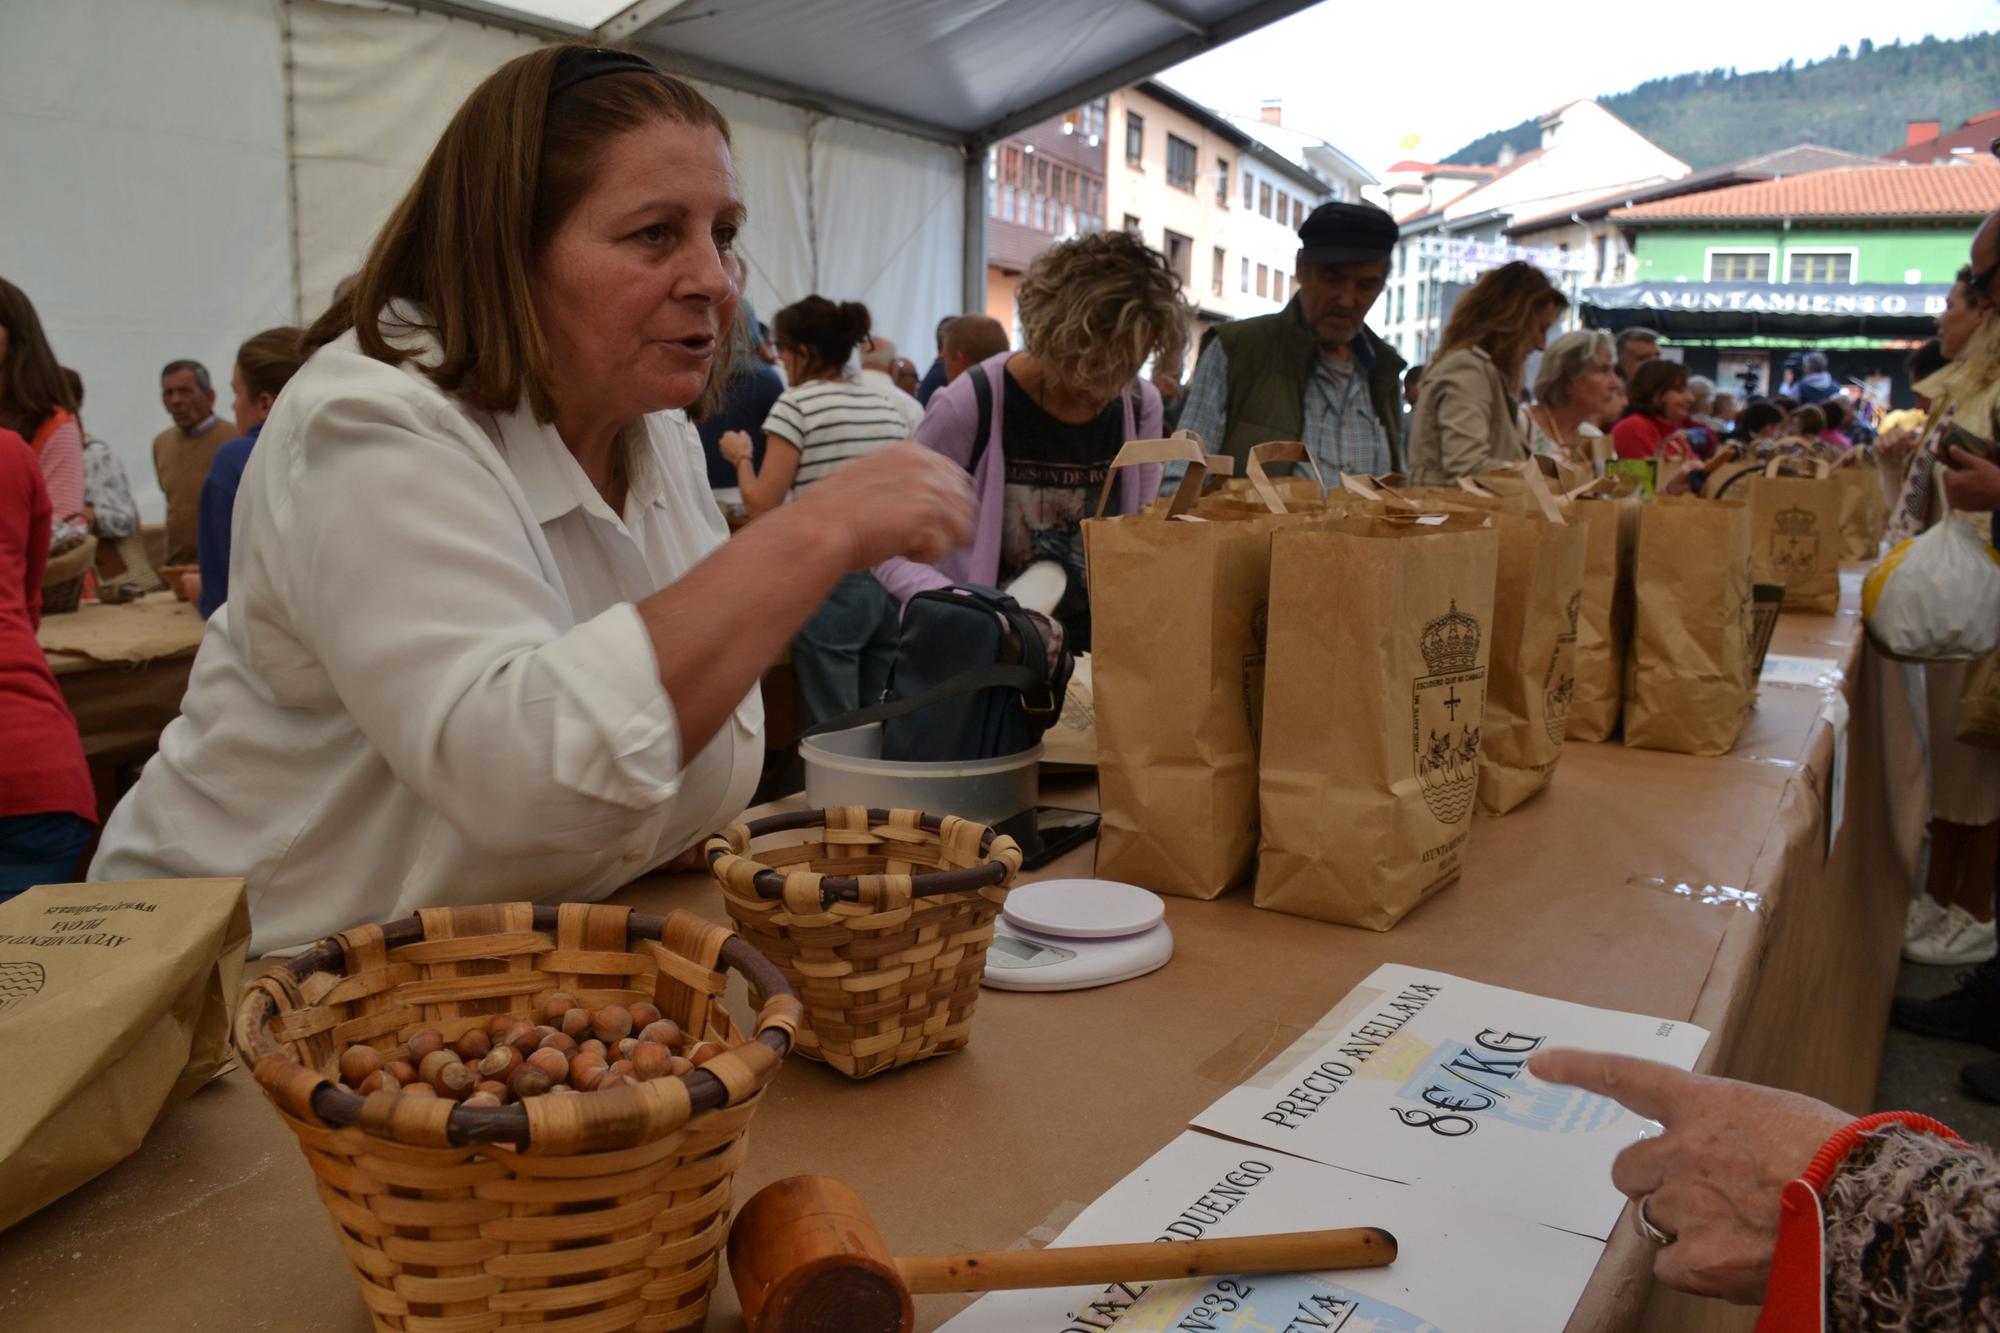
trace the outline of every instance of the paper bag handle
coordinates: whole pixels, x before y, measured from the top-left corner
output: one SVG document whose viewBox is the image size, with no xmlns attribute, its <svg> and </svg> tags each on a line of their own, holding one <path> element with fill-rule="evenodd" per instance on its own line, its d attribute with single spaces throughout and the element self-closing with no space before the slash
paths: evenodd
<svg viewBox="0 0 2000 1333">
<path fill-rule="evenodd" d="M 1343 489 L 1370 502 L 1390 505 L 1410 509 L 1418 508 L 1415 502 L 1385 487 L 1380 487 L 1366 475 L 1342 473 L 1340 477 Z"/>
<path fill-rule="evenodd" d="M 1112 461 L 1095 515 L 1098 519 L 1105 517 L 1113 487 L 1111 481 L 1120 468 L 1180 461 L 1187 464 L 1187 471 L 1170 500 L 1165 517 L 1172 518 L 1186 511 L 1199 496 L 1207 473 L 1207 458 L 1198 439 L 1191 433 L 1181 432 L 1163 439 L 1126 441 Z"/>
<path fill-rule="evenodd" d="M 1768 478 L 1776 479 L 1782 476 L 1782 467 L 1786 460 L 1781 456 L 1774 456 L 1767 465 L 1764 475 Z M 1830 466 L 1822 459 L 1808 459 L 1814 469 L 1813 480 L 1826 480 L 1830 474 Z"/>
<path fill-rule="evenodd" d="M 1270 441 L 1249 448 L 1245 472 L 1258 496 L 1273 514 L 1284 514 L 1288 512 L 1285 502 L 1267 473 L 1265 463 L 1270 462 L 1306 462 L 1323 498 L 1326 487 L 1315 460 L 1301 441 Z"/>
<path fill-rule="evenodd" d="M 1531 456 L 1524 470 L 1529 491 L 1546 519 L 1555 525 L 1565 525 L 1566 521 L 1561 506 L 1552 493 L 1539 459 Z"/>
<path fill-rule="evenodd" d="M 1496 494 L 1469 475 L 1457 478 L 1457 484 L 1459 488 L 1469 494 L 1484 498 L 1499 498 Z"/>
</svg>

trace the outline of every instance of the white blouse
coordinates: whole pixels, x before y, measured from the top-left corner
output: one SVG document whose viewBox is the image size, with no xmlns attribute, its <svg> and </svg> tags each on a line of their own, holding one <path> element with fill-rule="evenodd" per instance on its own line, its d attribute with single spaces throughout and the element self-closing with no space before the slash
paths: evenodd
<svg viewBox="0 0 2000 1333">
<path fill-rule="evenodd" d="M 423 907 L 517 900 L 598 900 L 737 816 L 751 798 L 762 760 L 763 703 L 755 685 L 700 754 L 683 756 L 678 722 L 635 602 L 679 579 L 728 537 L 709 492 L 698 435 L 680 412 L 653 414 L 625 431 L 630 493 L 622 516 L 612 513 L 556 433 L 526 408 L 501 416 L 469 409 L 409 366 L 393 367 L 361 354 L 352 332 L 317 353 L 286 387 L 262 432 L 236 499 L 229 601 L 209 620 L 182 707 L 136 786 L 109 817 L 91 880 L 237 875 L 247 878 L 255 954 L 294 948 L 361 922 L 391 920 Z"/>
</svg>

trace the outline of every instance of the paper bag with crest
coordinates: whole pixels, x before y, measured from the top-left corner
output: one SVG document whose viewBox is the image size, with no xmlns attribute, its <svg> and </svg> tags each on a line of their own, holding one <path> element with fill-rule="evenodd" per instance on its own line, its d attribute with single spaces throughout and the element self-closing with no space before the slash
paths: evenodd
<svg viewBox="0 0 2000 1333">
<path fill-rule="evenodd" d="M 240 989 L 250 926 L 242 879 L 192 879 L 36 886 L 0 905 L 0 1050 L 18 1055 L 0 1089 L 0 1230 L 93 1178 L 134 1151 L 156 1120 L 230 1065 L 230 1017 Z"/>
<path fill-rule="evenodd" d="M 1262 705 L 1265 618 L 1273 521 L 1267 513 L 1196 514 L 1208 466 L 1197 441 L 1185 437 L 1127 443 L 1113 462 L 1114 469 L 1150 462 L 1185 461 L 1188 474 L 1168 504 L 1123 517 L 1090 519 L 1084 526 L 1093 630 L 1092 666 L 1101 816 L 1096 866 L 1098 875 L 1178 896 L 1211 899 L 1246 880 L 1253 866 L 1257 835 L 1257 727 Z"/>
<path fill-rule="evenodd" d="M 1790 462 L 1773 458 L 1762 475 L 1746 479 L 1741 486 L 1749 488 L 1755 582 L 1784 586 L 1783 610 L 1832 614 L 1839 609 L 1839 571 L 1844 539 L 1841 518 L 1842 492 L 1824 462 Z"/>
<path fill-rule="evenodd" d="M 1258 788 L 1262 824 L 1255 901 L 1259 907 L 1383 931 L 1459 874 L 1476 798 L 1499 537 L 1483 514 L 1385 510 L 1280 526 L 1273 532 L 1266 703 L 1267 716 L 1284 722 L 1265 727 Z"/>
<path fill-rule="evenodd" d="M 1731 500 L 1662 497 L 1642 507 L 1634 565 L 1635 611 L 1623 719 L 1625 745 L 1709 756 L 1725 754 L 1733 747 L 1754 699 L 1751 513 L 1747 505 Z"/>
<path fill-rule="evenodd" d="M 1573 663 L 1574 683 L 1568 711 L 1568 739 L 1592 742 L 1608 740 L 1618 729 L 1624 697 L 1626 664 L 1630 641 L 1633 609 L 1633 565 L 1642 501 L 1636 496 L 1618 497 L 1609 483 L 1600 482 L 1571 495 L 1570 514 L 1585 531 L 1585 553 Z"/>
<path fill-rule="evenodd" d="M 1851 561 L 1870 560 L 1878 556 L 1887 521 L 1887 498 L 1884 494 L 1876 468 L 1865 454 L 1855 454 L 1832 468 L 1831 477 L 1839 492 L 1840 508 L 1841 559 Z"/>
</svg>

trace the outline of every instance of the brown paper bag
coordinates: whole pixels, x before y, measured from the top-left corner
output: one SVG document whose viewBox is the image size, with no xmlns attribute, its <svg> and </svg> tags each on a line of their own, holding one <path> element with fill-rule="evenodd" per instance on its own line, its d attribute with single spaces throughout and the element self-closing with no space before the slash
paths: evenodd
<svg viewBox="0 0 2000 1333">
<path fill-rule="evenodd" d="M 231 1010 L 239 992 L 251 924 L 240 878 L 55 885 L 32 888 L 0 906 L 0 1049 L 19 1056 L 0 1086 L 0 1229 L 10 1226 L 132 1154 L 157 1118 L 229 1065 Z"/>
<path fill-rule="evenodd" d="M 1871 560 L 1878 554 L 1886 512 L 1886 505 L 1875 467 L 1864 462 L 1833 468 L 1831 478 L 1838 488 L 1840 500 L 1841 559 L 1849 561 Z"/>
<path fill-rule="evenodd" d="M 1584 567 L 1573 661 L 1574 683 L 1568 714 L 1568 740 L 1595 742 L 1608 740 L 1618 728 L 1624 696 L 1626 663 L 1631 635 L 1633 591 L 1632 572 L 1642 502 L 1635 497 L 1619 498 L 1586 494 L 1574 498 L 1572 510 L 1576 522 L 1586 530 Z"/>
<path fill-rule="evenodd" d="M 1634 565 L 1635 615 L 1623 718 L 1626 745 L 1700 755 L 1724 755 L 1734 745 L 1755 695 L 1750 658 L 1753 634 L 1750 508 L 1735 501 L 1664 497 L 1643 505 Z"/>
<path fill-rule="evenodd" d="M 1476 795 L 1499 538 L 1483 514 L 1391 514 L 1346 516 L 1277 528 L 1273 535 L 1267 710 L 1284 724 L 1265 729 L 1258 802 L 1263 825 L 1258 855 L 1256 906 L 1383 931 L 1459 874 Z"/>
<path fill-rule="evenodd" d="M 1832 614 L 1839 609 L 1839 566 L 1843 550 L 1842 491 L 1829 477 L 1824 463 L 1814 465 L 1818 474 L 1811 477 L 1781 476 L 1782 460 L 1773 459 L 1763 475 L 1742 483 L 1750 489 L 1756 581 L 1784 586 L 1784 610 Z"/>
<path fill-rule="evenodd" d="M 2000 655 L 1985 657 L 1970 666 L 1957 708 L 1956 738 L 1962 742 L 1979 747 L 2000 749 Z"/>
<path fill-rule="evenodd" d="M 1169 894 L 1210 900 L 1243 881 L 1252 869 L 1257 840 L 1257 723 L 1261 713 L 1272 516 L 1247 513 L 1237 518 L 1193 513 L 1201 487 L 1202 456 L 1193 441 L 1128 442 L 1112 466 L 1186 459 L 1189 473 L 1168 510 L 1087 521 L 1084 526 L 1093 630 L 1092 660 L 1101 820 L 1096 866 L 1098 875 Z"/>
</svg>

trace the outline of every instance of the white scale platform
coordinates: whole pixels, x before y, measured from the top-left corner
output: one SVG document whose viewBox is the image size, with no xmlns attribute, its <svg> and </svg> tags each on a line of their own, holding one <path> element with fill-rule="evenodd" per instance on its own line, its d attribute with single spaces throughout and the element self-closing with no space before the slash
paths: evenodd
<svg viewBox="0 0 2000 1333">
<path fill-rule="evenodd" d="M 1160 896 L 1130 885 L 1093 878 L 1040 881 L 1012 890 L 995 925 L 995 937 L 988 951 L 983 983 L 994 988 L 1027 991 L 1079 989 L 1114 983 L 1146 974 L 1164 965 L 1172 955 L 1173 941 Z"/>
</svg>

